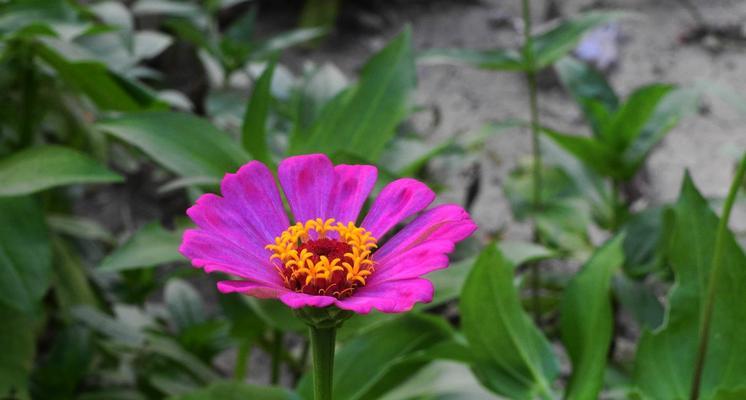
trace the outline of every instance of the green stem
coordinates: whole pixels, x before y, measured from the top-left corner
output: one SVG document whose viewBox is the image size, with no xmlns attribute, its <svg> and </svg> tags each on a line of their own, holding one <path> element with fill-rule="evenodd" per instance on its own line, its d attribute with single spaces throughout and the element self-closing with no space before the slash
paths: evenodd
<svg viewBox="0 0 746 400">
<path fill-rule="evenodd" d="M 333 366 L 335 345 L 336 327 L 324 327 L 322 328 L 310 326 L 309 330 L 312 356 L 313 360 L 314 386 L 314 400 L 332 400 Z"/>
<path fill-rule="evenodd" d="M 272 357 L 271 372 L 271 384 L 275 385 L 279 383 L 280 375 L 280 368 L 282 359 L 283 341 L 284 337 L 282 331 L 278 330 L 274 330 L 273 335 Z"/>
<path fill-rule="evenodd" d="M 523 33 L 524 37 L 523 57 L 526 68 L 526 75 L 529 91 L 529 102 L 532 144 L 533 168 L 533 188 L 532 195 L 534 240 L 538 241 L 539 237 L 536 220 L 536 214 L 542 209 L 542 160 L 539 133 L 540 121 L 538 109 L 538 102 L 536 72 L 533 50 L 532 23 L 530 0 L 522 0 L 522 4 L 524 27 Z M 538 323 L 541 316 L 540 291 L 541 272 L 539 263 L 531 263 L 532 306 L 534 318 Z"/>
<path fill-rule="evenodd" d="M 733 206 L 739 189 L 746 175 L 746 152 L 744 155 L 739 166 L 725 202 L 722 215 L 719 222 L 714 251 L 711 266 L 709 279 L 703 313 L 699 328 L 699 342 L 690 394 L 690 399 L 695 400 L 699 398 L 701 381 L 705 363 L 709 341 L 709 334 L 714 306 L 717 287 L 721 272 L 722 264 L 723 249 L 728 227 L 728 223 Z"/>
<path fill-rule="evenodd" d="M 236 360 L 233 376 L 234 380 L 242 381 L 245 377 L 247 372 L 248 362 L 249 357 L 251 353 L 252 341 L 246 340 L 240 343 Z"/>
</svg>

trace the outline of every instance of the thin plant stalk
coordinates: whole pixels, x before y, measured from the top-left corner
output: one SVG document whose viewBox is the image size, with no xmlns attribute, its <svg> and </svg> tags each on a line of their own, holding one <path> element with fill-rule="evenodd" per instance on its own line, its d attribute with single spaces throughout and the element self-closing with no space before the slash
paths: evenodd
<svg viewBox="0 0 746 400">
<path fill-rule="evenodd" d="M 536 215 L 542 209 L 542 161 L 539 132 L 540 122 L 538 104 L 536 70 L 533 51 L 532 21 L 530 0 L 522 0 L 522 4 L 524 27 L 523 31 L 524 37 L 523 57 L 529 91 L 529 101 L 532 147 L 533 165 L 533 185 L 532 196 L 534 240 L 539 240 Z M 539 263 L 531 263 L 531 285 L 532 307 L 534 318 L 538 322 L 541 316 L 540 291 L 541 273 Z"/>
<path fill-rule="evenodd" d="M 313 365 L 314 400 L 332 400 L 333 378 L 333 369 L 336 331 L 336 327 L 321 327 L 309 326 L 309 332 Z"/>
<path fill-rule="evenodd" d="M 710 278 L 708 284 L 702 317 L 699 328 L 699 343 L 695 362 L 694 371 L 690 393 L 690 399 L 695 400 L 699 398 L 700 390 L 710 336 L 711 321 L 714 308 L 715 298 L 722 269 L 723 248 L 728 227 L 728 223 L 730 216 L 738 191 L 746 176 L 746 153 L 744 153 L 726 199 L 724 206 L 722 215 L 719 222 L 718 228 L 710 271 Z"/>
<path fill-rule="evenodd" d="M 240 343 L 236 360 L 233 376 L 234 380 L 242 381 L 246 376 L 247 371 L 248 367 L 248 362 L 251 352 L 252 343 L 250 340 L 246 340 Z"/>
<path fill-rule="evenodd" d="M 278 330 L 274 330 L 273 334 L 272 351 L 271 378 L 271 384 L 275 385 L 279 383 L 280 375 L 280 369 L 282 357 L 283 343 L 284 337 L 282 331 Z"/>
</svg>

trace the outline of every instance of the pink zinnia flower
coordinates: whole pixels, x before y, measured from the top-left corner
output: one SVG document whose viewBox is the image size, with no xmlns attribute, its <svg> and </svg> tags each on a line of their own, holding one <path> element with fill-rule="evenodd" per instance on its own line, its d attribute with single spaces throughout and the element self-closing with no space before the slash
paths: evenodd
<svg viewBox="0 0 746 400">
<path fill-rule="evenodd" d="M 465 210 L 457 205 L 441 205 L 423 212 L 405 227 L 383 243 L 383 238 L 399 223 L 425 209 L 435 198 L 434 192 L 415 179 L 399 179 L 385 186 L 358 226 L 358 215 L 377 179 L 377 168 L 369 165 L 334 165 L 323 153 L 286 158 L 279 166 L 278 176 L 295 221 L 291 226 L 271 171 L 262 163 L 253 160 L 233 174 L 227 174 L 221 182 L 222 197 L 205 193 L 187 212 L 198 228 L 185 231 L 180 252 L 207 272 L 219 271 L 241 279 L 218 282 L 220 292 L 238 292 L 261 298 L 277 298 L 292 308 L 335 306 L 358 313 L 368 313 L 373 308 L 389 313 L 409 311 L 417 302 L 429 302 L 433 295 L 433 284 L 420 276 L 448 266 L 447 254 L 453 251 L 455 243 L 469 236 L 477 228 Z"/>
</svg>

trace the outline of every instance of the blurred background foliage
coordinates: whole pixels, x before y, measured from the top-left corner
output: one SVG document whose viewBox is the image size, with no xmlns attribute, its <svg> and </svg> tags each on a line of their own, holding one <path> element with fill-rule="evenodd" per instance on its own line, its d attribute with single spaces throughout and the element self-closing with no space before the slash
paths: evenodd
<svg viewBox="0 0 746 400">
<path fill-rule="evenodd" d="M 741 246 L 688 177 L 675 204 L 655 204 L 639 209 L 632 184 L 653 149 L 680 121 L 696 112 L 704 95 L 715 93 L 742 107 L 741 95 L 707 84 L 676 85 L 654 81 L 623 96 L 608 81 L 598 60 L 584 58 L 587 35 L 633 15 L 600 9 L 566 18 L 536 32 L 528 29 L 520 47 L 474 50 L 461 48 L 414 50 L 411 30 L 407 26 L 367 59 L 356 76 L 348 76 L 332 63 L 305 63 L 295 71 L 284 64 L 283 52 L 291 47 L 312 53 L 342 23 L 339 16 L 351 2 L 317 0 L 271 6 L 257 0 L 157 0 L 120 1 L 0 0 L 0 207 L 0 397 L 15 399 L 311 399 L 308 346 L 303 327 L 281 303 L 235 295 L 215 295 L 214 278 L 189 267 L 177 251 L 183 230 L 189 226 L 184 210 L 203 192 L 217 192 L 221 177 L 253 158 L 273 167 L 285 156 L 324 151 L 336 162 L 377 164 L 381 186 L 397 177 L 414 176 L 439 189 L 448 189 L 427 167 L 445 159 L 468 166 L 491 137 L 507 130 L 532 130 L 536 139 L 534 158 L 514 166 L 502 186 L 515 221 L 531 221 L 530 241 L 502 240 L 499 232 L 482 232 L 456 249 L 451 268 L 432 274 L 437 298 L 406 315 L 355 316 L 340 330 L 334 382 L 338 399 L 557 399 L 633 398 L 688 399 L 693 378 L 701 382 L 701 399 L 746 398 L 746 342 L 741 335 L 746 317 L 740 294 L 746 282 L 746 258 Z M 413 102 L 418 65 L 453 64 L 526 76 L 530 91 L 536 76 L 552 73 L 581 112 L 587 132 L 563 132 L 542 124 L 538 114 L 511 120 L 485 122 L 482 128 L 439 141 L 429 140 L 406 121 L 424 108 Z M 286 29 L 259 29 L 263 11 L 274 6 L 293 16 Z M 619 356 L 614 338 L 630 330 L 641 336 L 636 353 Z M 710 350 L 695 361 L 704 317 L 711 304 Z M 460 195 L 469 209 L 484 183 L 476 177 Z M 725 272 L 713 275 L 712 257 L 720 259 Z M 709 199 L 720 208 L 723 199 Z"/>
</svg>

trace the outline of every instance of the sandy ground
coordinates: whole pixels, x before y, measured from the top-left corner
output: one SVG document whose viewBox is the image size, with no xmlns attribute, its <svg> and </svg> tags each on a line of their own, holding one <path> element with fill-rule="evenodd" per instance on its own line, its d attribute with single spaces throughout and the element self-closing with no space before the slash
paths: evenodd
<svg viewBox="0 0 746 400">
<path fill-rule="evenodd" d="M 609 78 L 617 92 L 625 96 L 636 87 L 655 81 L 689 84 L 697 82 L 710 82 L 727 87 L 741 94 L 746 94 L 746 44 L 724 46 L 720 52 L 701 44 L 682 45 L 678 38 L 694 25 L 694 20 L 678 1 L 609 0 L 601 2 L 603 8 L 627 10 L 635 14 L 621 23 L 622 39 L 618 66 L 610 72 Z M 339 34 L 309 57 L 318 62 L 332 61 L 351 77 L 373 51 L 381 47 L 407 23 L 411 24 L 416 49 L 459 47 L 482 49 L 515 46 L 520 43 L 520 35 L 510 27 L 496 28 L 494 22 L 499 16 L 520 17 L 520 1 L 485 0 L 464 4 L 422 2 L 383 14 L 383 28 L 374 33 L 349 36 Z M 746 149 L 745 109 L 739 110 L 726 102 L 711 96 L 705 100 L 704 111 L 688 118 L 672 131 L 650 157 L 648 164 L 648 181 L 641 187 L 648 204 L 675 200 L 685 170 L 689 170 L 700 188 L 707 196 L 722 197 L 727 191 L 739 149 Z M 527 87 L 521 76 L 511 73 L 482 71 L 460 66 L 418 66 L 418 85 L 414 99 L 417 104 L 437 108 L 441 115 L 440 123 L 433 129 L 428 114 L 413 117 L 414 125 L 427 134 L 427 140 L 436 142 L 482 126 L 485 122 L 514 118 L 527 119 Z M 508 237 L 525 238 L 527 230 L 513 223 L 500 186 L 509 171 L 530 152 L 530 139 L 527 131 L 512 130 L 490 138 L 480 156 L 482 188 L 472 211 L 483 232 L 505 229 Z M 540 91 L 540 109 L 543 123 L 567 132 L 580 132 L 584 130 L 578 109 L 561 88 L 550 88 Z M 719 26 L 746 22 L 746 2 L 732 0 L 696 1 L 707 22 Z M 446 171 L 446 182 L 451 189 L 443 196 L 446 201 L 462 201 L 465 181 L 463 170 Z M 594 4 L 588 0 L 560 0 L 562 15 L 571 15 Z M 746 211 L 742 208 L 734 213 L 734 226 L 746 230 Z M 534 1 L 537 30 L 542 28 L 544 2 Z"/>
</svg>

